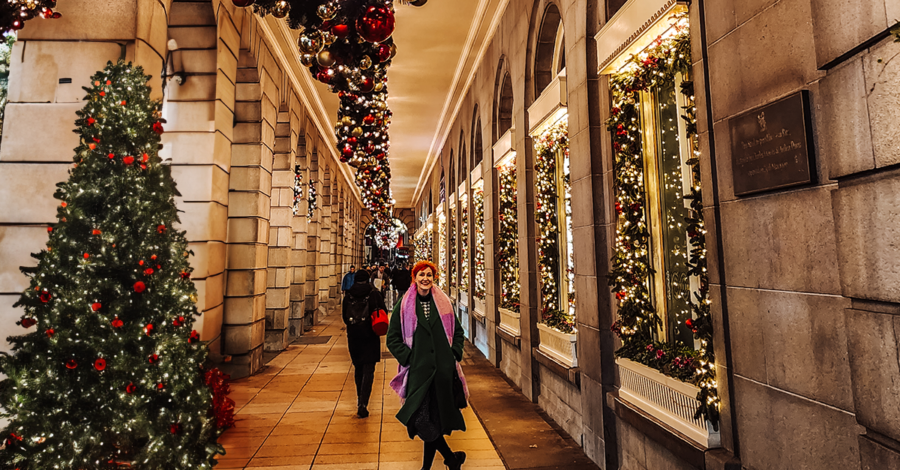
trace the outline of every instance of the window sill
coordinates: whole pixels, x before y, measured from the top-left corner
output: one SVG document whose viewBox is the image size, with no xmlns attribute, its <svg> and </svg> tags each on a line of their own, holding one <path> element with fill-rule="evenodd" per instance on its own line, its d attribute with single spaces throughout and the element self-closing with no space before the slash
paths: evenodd
<svg viewBox="0 0 900 470">
<path fill-rule="evenodd" d="M 482 324 L 482 326 L 485 326 L 486 322 L 486 316 L 484 313 L 477 310 L 472 310 L 473 316 L 474 318 L 477 322 Z"/>
<path fill-rule="evenodd" d="M 517 348 L 521 349 L 521 337 L 518 332 L 514 332 L 505 325 L 502 324 L 496 327 L 496 332 L 499 337 L 503 340 L 511 344 Z"/>
<path fill-rule="evenodd" d="M 742 468 L 740 462 L 726 449 L 718 448 L 712 449 L 705 447 L 669 426 L 622 397 L 619 392 L 615 391 L 607 394 L 611 400 L 616 416 L 625 423 L 634 428 L 651 440 L 665 448 L 678 458 L 699 470 L 738 470 Z"/>
<path fill-rule="evenodd" d="M 577 367 L 571 367 L 546 354 L 537 347 L 532 347 L 533 356 L 537 362 L 544 366 L 549 371 L 565 380 L 580 390 L 580 369 Z"/>
</svg>

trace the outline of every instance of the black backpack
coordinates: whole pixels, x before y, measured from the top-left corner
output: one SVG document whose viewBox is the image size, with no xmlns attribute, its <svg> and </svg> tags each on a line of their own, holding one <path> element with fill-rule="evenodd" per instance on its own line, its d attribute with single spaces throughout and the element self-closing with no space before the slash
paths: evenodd
<svg viewBox="0 0 900 470">
<path fill-rule="evenodd" d="M 370 309 L 369 295 L 362 298 L 358 298 L 351 295 L 347 295 L 344 300 L 346 304 L 345 316 L 344 321 L 349 325 L 356 325 L 370 319 L 372 310 Z"/>
</svg>

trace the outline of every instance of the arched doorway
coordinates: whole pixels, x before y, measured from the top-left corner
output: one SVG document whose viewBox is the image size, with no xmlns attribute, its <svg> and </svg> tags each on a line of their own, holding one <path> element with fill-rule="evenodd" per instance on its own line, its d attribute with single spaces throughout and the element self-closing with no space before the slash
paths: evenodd
<svg viewBox="0 0 900 470">
<path fill-rule="evenodd" d="M 394 228 L 396 232 L 396 242 L 392 239 L 385 243 L 385 234 L 378 232 L 374 222 L 367 226 L 365 232 L 365 242 L 364 265 L 368 266 L 385 264 L 391 267 L 402 264 L 407 264 L 412 259 L 414 247 L 411 242 L 411 234 L 403 221 L 396 217 L 392 219 Z"/>
</svg>

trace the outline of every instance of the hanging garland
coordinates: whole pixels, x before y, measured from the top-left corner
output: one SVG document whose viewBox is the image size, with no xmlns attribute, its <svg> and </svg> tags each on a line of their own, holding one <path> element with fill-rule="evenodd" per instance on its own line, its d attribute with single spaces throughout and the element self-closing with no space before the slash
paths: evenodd
<svg viewBox="0 0 900 470">
<path fill-rule="evenodd" d="M 457 241 L 456 218 L 456 208 L 451 206 L 449 221 L 450 226 L 449 241 L 449 281 L 451 288 L 457 288 Z"/>
<path fill-rule="evenodd" d="M 475 297 L 480 300 L 484 301 L 486 294 L 485 260 L 484 213 L 484 193 L 482 185 L 477 185 L 473 190 L 473 201 L 475 238 L 474 267 L 474 282 L 473 291 Z"/>
<path fill-rule="evenodd" d="M 307 218 L 311 221 L 314 215 L 314 211 L 318 208 L 317 203 L 317 193 L 315 187 L 315 180 L 310 180 L 308 184 L 307 196 L 308 206 L 308 211 Z"/>
<path fill-rule="evenodd" d="M 565 311 L 560 303 L 562 281 L 561 276 L 561 255 L 566 252 L 560 244 L 559 209 L 559 196 L 557 182 L 559 166 L 557 156 L 560 151 L 567 161 L 569 152 L 567 129 L 567 120 L 564 119 L 540 135 L 535 144 L 536 156 L 535 172 L 537 201 L 535 214 L 538 230 L 538 256 L 541 286 L 542 323 L 565 333 L 575 332 L 574 314 L 569 313 L 575 310 L 567 306 Z M 569 174 L 565 171 L 563 177 L 565 197 L 568 197 Z M 574 295 L 569 302 L 574 302 Z"/>
<path fill-rule="evenodd" d="M 0 2 L 0 30 L 5 34 L 20 30 L 24 27 L 26 21 L 36 18 L 53 19 L 57 19 L 61 17 L 61 13 L 52 11 L 57 5 L 57 0 L 6 0 Z"/>
<path fill-rule="evenodd" d="M 440 216 L 438 225 L 439 247 L 438 253 L 439 255 L 439 269 L 444 273 L 448 273 L 447 264 L 447 244 L 444 235 L 446 232 L 446 219 L 442 216 Z M 442 290 L 447 291 L 447 275 L 438 276 L 438 283 Z"/>
<path fill-rule="evenodd" d="M 427 230 L 417 238 L 415 242 L 415 257 L 416 261 L 429 260 L 431 259 L 431 250 L 430 241 L 431 243 L 430 231 Z"/>
<path fill-rule="evenodd" d="M 467 198 L 464 193 L 460 199 L 461 222 L 460 241 L 460 278 L 459 287 L 461 291 L 468 292 L 468 287 L 469 268 L 468 251 L 469 246 L 468 233 L 469 213 L 468 209 Z"/>
<path fill-rule="evenodd" d="M 499 168 L 499 230 L 497 243 L 498 249 L 498 265 L 500 269 L 501 285 L 501 292 L 500 307 L 518 313 L 520 305 L 520 286 L 518 276 L 519 271 L 518 244 L 517 197 L 517 182 L 515 157 Z"/>
<path fill-rule="evenodd" d="M 300 204 L 303 199 L 303 191 L 302 174 L 302 170 L 300 165 L 295 165 L 294 174 L 293 199 L 292 209 L 295 216 L 299 215 L 300 209 Z"/>
<path fill-rule="evenodd" d="M 615 154 L 615 177 L 616 211 L 619 217 L 615 253 L 609 278 L 618 303 L 618 319 L 611 328 L 622 339 L 622 346 L 615 354 L 651 367 L 671 376 L 699 387 L 697 417 L 706 417 L 718 430 L 719 400 L 716 385 L 715 362 L 712 340 L 713 332 L 710 313 L 709 284 L 706 266 L 706 231 L 702 217 L 702 200 L 700 184 L 694 184 L 684 199 L 691 201 L 689 215 L 684 221 L 691 249 L 687 264 L 689 275 L 697 279 L 699 288 L 691 302 L 692 318 L 685 321 L 700 346 L 698 350 L 657 341 L 653 332 L 663 324 L 651 300 L 648 278 L 654 273 L 650 261 L 649 233 L 645 211 L 643 160 L 640 122 L 639 93 L 662 81 L 673 81 L 678 73 L 688 74 L 691 69 L 690 37 L 685 17 L 679 17 L 674 37 L 658 38 L 651 47 L 629 61 L 618 74 L 613 75 L 610 80 L 613 97 L 613 106 L 607 126 L 612 135 Z M 687 133 L 696 149 L 696 114 L 693 102 L 693 87 L 691 82 L 684 82 L 681 92 L 689 103 L 682 117 L 687 122 Z M 698 151 L 687 161 L 695 181 L 699 181 L 700 173 Z"/>
</svg>

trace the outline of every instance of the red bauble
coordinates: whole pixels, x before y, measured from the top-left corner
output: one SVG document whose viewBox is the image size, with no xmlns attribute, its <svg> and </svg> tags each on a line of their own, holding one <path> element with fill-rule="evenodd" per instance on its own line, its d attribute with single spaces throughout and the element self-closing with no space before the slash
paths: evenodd
<svg viewBox="0 0 900 470">
<path fill-rule="evenodd" d="M 52 227 L 47 227 L 47 232 L 50 233 L 54 230 L 53 229 Z"/>
<path fill-rule="evenodd" d="M 385 44 L 381 44 L 383 45 L 378 46 L 377 57 L 380 62 L 384 62 L 390 59 L 392 54 L 391 47 Z"/>
<path fill-rule="evenodd" d="M 115 328 L 121 328 L 123 325 L 124 324 L 122 320 L 117 317 L 112 320 L 111 325 L 112 326 Z"/>
<path fill-rule="evenodd" d="M 355 145 L 358 143 L 358 139 L 356 137 L 352 137 L 352 136 L 347 139 L 347 143 L 351 145 Z"/>
<path fill-rule="evenodd" d="M 181 278 L 184 279 L 189 279 L 191 274 L 190 273 L 186 271 L 182 271 L 180 274 Z"/>
<path fill-rule="evenodd" d="M 106 367 L 106 362 L 104 359 L 100 358 L 94 362 L 94 368 L 99 371 L 103 371 Z"/>
<path fill-rule="evenodd" d="M 170 432 L 173 434 L 178 434 L 181 430 L 181 426 L 179 423 L 175 423 L 170 426 Z"/>
<path fill-rule="evenodd" d="M 134 161 L 134 157 L 132 156 L 126 156 L 123 158 L 123 162 L 127 165 L 131 165 Z"/>
<path fill-rule="evenodd" d="M 76 368 L 78 364 L 77 363 L 74 359 L 67 360 L 66 367 L 71 370 Z"/>
<path fill-rule="evenodd" d="M 162 125 L 160 122 L 157 122 L 153 123 L 152 128 L 154 132 L 160 135 L 164 133 L 164 130 Z"/>
<path fill-rule="evenodd" d="M 88 253 L 84 253 L 83 255 L 84 259 L 89 259 L 90 255 Z"/>
<path fill-rule="evenodd" d="M 164 234 L 167 230 L 166 226 L 164 225 L 158 225 L 157 230 L 158 233 L 160 234 Z"/>
<path fill-rule="evenodd" d="M 372 5 L 367 8 L 366 12 L 357 19 L 357 29 L 360 36 L 366 40 L 373 43 L 378 43 L 382 42 L 390 37 L 394 30 L 394 14 L 386 8 Z"/>
<path fill-rule="evenodd" d="M 51 328 L 50 328 L 45 331 L 45 332 L 48 337 L 52 337 L 55 333 L 55 330 Z"/>
<path fill-rule="evenodd" d="M 332 34 L 339 38 L 345 38 L 349 35 L 350 31 L 350 27 L 345 24 L 335 24 L 331 29 Z"/>
<path fill-rule="evenodd" d="M 96 144 L 94 143 L 89 144 L 88 146 L 90 150 L 95 150 L 96 148 Z"/>
<path fill-rule="evenodd" d="M 133 287 L 135 292 L 140 293 L 144 292 L 146 290 L 146 286 L 143 282 L 139 281 L 135 283 Z"/>
<path fill-rule="evenodd" d="M 52 299 L 52 295 L 48 292 L 44 291 L 40 293 L 39 297 L 42 303 L 47 303 Z"/>
<path fill-rule="evenodd" d="M 114 153 L 110 153 L 108 156 L 109 159 L 113 159 L 115 158 L 115 154 Z"/>
<path fill-rule="evenodd" d="M 185 320 L 183 316 L 180 316 L 173 320 L 173 326 L 178 327 L 182 326 Z"/>
<path fill-rule="evenodd" d="M 370 126 L 374 124 L 375 122 L 375 116 L 370 114 L 364 117 L 363 121 L 365 125 L 369 125 Z"/>
<path fill-rule="evenodd" d="M 101 303 L 97 302 L 96 302 L 92 304 L 91 309 L 95 312 L 101 309 L 102 307 Z"/>
<path fill-rule="evenodd" d="M 154 326 L 151 324 L 149 324 L 144 327 L 144 331 L 147 336 L 150 336 L 154 329 Z"/>
<path fill-rule="evenodd" d="M 151 268 L 148 268 L 144 270 L 144 275 L 148 276 L 153 274 L 154 272 L 155 271 Z"/>
<path fill-rule="evenodd" d="M 92 235 L 100 235 L 102 232 L 98 229 L 93 229 L 92 231 Z"/>
<path fill-rule="evenodd" d="M 200 340 L 200 336 L 198 332 L 195 330 L 193 330 L 190 335 L 189 339 L 189 343 L 192 343 Z"/>
<path fill-rule="evenodd" d="M 159 390 L 163 390 L 165 387 L 166 386 L 162 383 L 158 383 L 157 385 L 157 389 Z"/>
<path fill-rule="evenodd" d="M 158 362 L 159 358 L 158 354 L 152 354 L 149 358 L 148 360 L 150 364 L 154 364 Z"/>
<path fill-rule="evenodd" d="M 352 147 L 348 145 L 342 149 L 342 155 L 347 158 L 349 158 L 353 156 L 354 151 Z"/>
<path fill-rule="evenodd" d="M 330 84 L 334 76 L 333 70 L 329 69 L 323 69 L 322 71 L 318 72 L 316 76 L 317 80 L 325 84 Z"/>
<path fill-rule="evenodd" d="M 97 121 L 94 118 L 90 117 L 87 119 L 87 123 L 89 126 L 94 124 Z"/>
<path fill-rule="evenodd" d="M 374 80 L 370 77 L 366 77 L 358 84 L 359 90 L 365 93 L 369 93 L 373 91 L 375 86 Z M 374 118 L 372 122 L 374 124 Z M 371 125 L 370 123 L 366 125 Z M 365 117 L 364 120 L 365 122 Z"/>
<path fill-rule="evenodd" d="M 25 318 L 21 320 L 21 325 L 25 328 L 29 328 L 34 325 L 38 322 L 34 319 L 32 318 Z"/>
<path fill-rule="evenodd" d="M 137 387 L 132 383 L 129 383 L 125 388 L 126 393 L 131 394 L 135 391 Z"/>
</svg>

